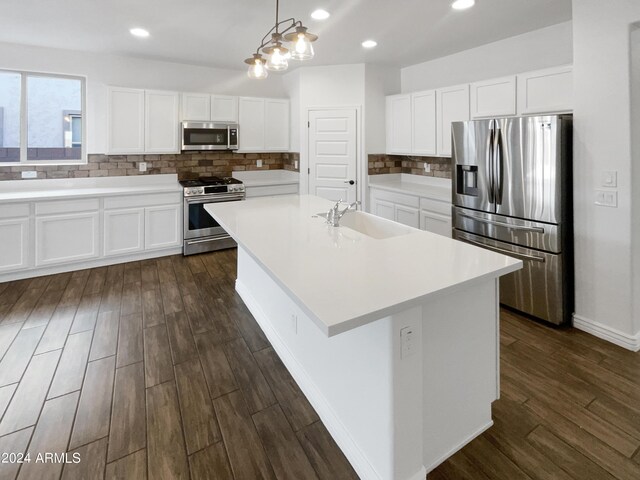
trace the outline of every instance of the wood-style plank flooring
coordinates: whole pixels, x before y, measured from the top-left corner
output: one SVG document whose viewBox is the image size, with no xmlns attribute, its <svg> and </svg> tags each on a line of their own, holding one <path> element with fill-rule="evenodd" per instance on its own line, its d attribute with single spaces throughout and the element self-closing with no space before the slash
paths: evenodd
<svg viewBox="0 0 640 480">
<path fill-rule="evenodd" d="M 0 453 L 31 453 L 31 463 L 0 463 L 0 479 L 276 479 L 353 479 L 358 478 L 234 291 L 235 249 L 191 257 L 173 256 L 0 284 Z M 577 480 L 640 479 L 640 356 L 573 329 L 553 330 L 503 310 L 502 317 L 502 398 L 493 405 L 495 425 L 430 474 L 428 480 L 545 479 Z M 79 455 L 81 463 L 35 463 L 37 453 L 68 453 L 68 461 Z"/>
</svg>

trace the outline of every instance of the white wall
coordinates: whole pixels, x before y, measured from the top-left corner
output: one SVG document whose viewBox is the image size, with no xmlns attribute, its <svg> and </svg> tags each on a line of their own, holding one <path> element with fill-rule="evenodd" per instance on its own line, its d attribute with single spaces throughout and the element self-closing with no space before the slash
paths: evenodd
<svg viewBox="0 0 640 480">
<path fill-rule="evenodd" d="M 631 63 L 631 152 L 632 188 L 635 193 L 632 197 L 632 217 L 637 219 L 632 222 L 633 282 L 633 290 L 632 294 L 634 301 L 633 309 L 634 331 L 640 331 L 640 222 L 637 218 L 640 210 L 640 196 L 637 192 L 640 187 L 640 74 L 640 23 L 633 26 L 630 33 Z"/>
<path fill-rule="evenodd" d="M 397 93 L 400 87 L 400 70 L 397 68 L 372 65 L 367 64 L 365 68 L 365 122 L 366 126 L 365 137 L 365 153 L 370 154 L 378 154 L 386 152 L 386 137 L 385 114 L 386 105 L 385 96 Z"/>
<path fill-rule="evenodd" d="M 634 311 L 634 293 L 638 288 L 638 271 L 634 271 L 634 259 L 640 252 L 631 248 L 639 239 L 632 236 L 638 232 L 632 229 L 632 219 L 639 216 L 632 209 L 632 191 L 640 188 L 638 183 L 632 184 L 631 125 L 630 23 L 640 21 L 640 3 L 636 0 L 573 0 L 574 63 L 574 198 L 576 266 L 576 319 L 580 327 L 622 342 L 640 342 L 640 326 L 637 319 L 640 311 Z M 599 187 L 602 170 L 618 170 L 618 208 L 601 207 L 594 205 L 594 190 Z"/>
<path fill-rule="evenodd" d="M 137 88 L 215 93 L 235 95 L 285 97 L 286 95 L 281 76 L 274 74 L 262 81 L 250 80 L 247 76 L 245 70 L 230 70 L 109 55 L 0 43 L 0 69 L 11 69 L 87 76 L 87 153 L 102 153 L 106 152 L 107 102 L 106 86 L 110 85 Z"/>
<path fill-rule="evenodd" d="M 460 52 L 441 58 L 403 68 L 401 72 L 401 93 L 424 90 L 510 75 L 517 73 L 572 63 L 572 26 L 570 21 L 562 23 Z"/>
</svg>

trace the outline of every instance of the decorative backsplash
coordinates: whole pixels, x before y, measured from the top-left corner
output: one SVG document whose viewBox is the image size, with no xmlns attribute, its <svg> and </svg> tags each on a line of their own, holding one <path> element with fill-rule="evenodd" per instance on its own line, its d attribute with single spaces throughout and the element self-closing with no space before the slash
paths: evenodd
<svg viewBox="0 0 640 480">
<path fill-rule="evenodd" d="M 370 154 L 368 157 L 368 171 L 369 175 L 396 173 L 401 173 L 446 178 L 451 178 L 451 159 L 446 157 L 413 157 L 396 155 L 378 154 Z M 425 172 L 424 165 L 426 163 L 430 165 L 430 172 Z"/>
<path fill-rule="evenodd" d="M 251 153 L 214 152 L 210 153 L 191 153 L 152 155 L 115 155 L 89 154 L 87 164 L 77 165 L 0 166 L 0 180 L 21 180 L 21 172 L 36 170 L 38 179 L 93 177 L 162 174 L 178 174 L 179 179 L 196 178 L 202 176 L 230 176 L 232 171 L 245 170 L 269 170 L 282 169 L 294 171 L 300 171 L 294 167 L 294 162 L 299 160 L 299 153 Z M 147 162 L 147 172 L 139 172 L 138 166 L 139 162 Z M 257 167 L 256 163 L 258 159 L 262 160 L 262 167 Z"/>
</svg>

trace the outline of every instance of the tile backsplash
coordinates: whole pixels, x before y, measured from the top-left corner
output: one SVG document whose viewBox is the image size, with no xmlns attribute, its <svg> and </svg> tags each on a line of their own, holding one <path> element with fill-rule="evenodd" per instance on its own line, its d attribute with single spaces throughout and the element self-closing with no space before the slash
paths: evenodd
<svg viewBox="0 0 640 480">
<path fill-rule="evenodd" d="M 294 171 L 299 171 L 294 166 L 297 160 L 299 165 L 299 153 L 251 153 L 213 152 L 211 153 L 189 153 L 154 155 L 115 155 L 89 154 L 87 164 L 75 165 L 0 166 L 0 180 L 20 180 L 22 171 L 36 171 L 38 179 L 120 176 L 133 175 L 166 174 L 177 174 L 179 179 L 196 178 L 202 176 L 230 176 L 232 171 L 245 170 L 267 170 L 282 169 Z M 147 162 L 147 172 L 139 172 L 138 166 L 139 162 Z M 262 160 L 262 167 L 256 167 L 257 160 Z"/>
<path fill-rule="evenodd" d="M 451 178 L 451 159 L 446 157 L 421 157 L 380 154 L 370 154 L 368 157 L 368 171 L 369 175 L 396 173 L 400 173 L 447 178 Z M 430 172 L 425 172 L 424 165 L 426 163 L 430 165 Z"/>
</svg>

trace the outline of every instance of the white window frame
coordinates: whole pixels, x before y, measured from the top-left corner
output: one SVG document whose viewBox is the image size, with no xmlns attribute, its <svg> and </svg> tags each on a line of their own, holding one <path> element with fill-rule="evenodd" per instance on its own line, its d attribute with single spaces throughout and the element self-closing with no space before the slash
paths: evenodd
<svg viewBox="0 0 640 480">
<path fill-rule="evenodd" d="M 87 122 L 86 95 L 86 76 L 49 73 L 4 69 L 0 69 L 0 73 L 12 73 L 21 75 L 20 106 L 20 158 L 18 162 L 0 162 L 0 167 L 9 166 L 34 166 L 80 165 L 87 164 L 87 137 L 86 133 Z M 81 111 L 82 131 L 81 158 L 70 160 L 58 159 L 44 160 L 40 159 L 36 160 L 27 160 L 28 148 L 28 119 L 27 102 L 28 98 L 27 85 L 27 77 L 61 78 L 81 81 Z"/>
</svg>

